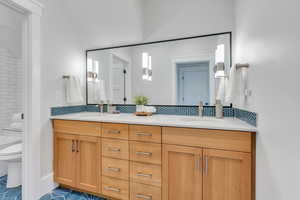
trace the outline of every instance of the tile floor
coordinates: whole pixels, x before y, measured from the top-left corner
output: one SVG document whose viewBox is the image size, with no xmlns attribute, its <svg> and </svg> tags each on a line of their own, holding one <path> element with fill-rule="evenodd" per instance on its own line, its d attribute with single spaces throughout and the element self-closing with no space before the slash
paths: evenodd
<svg viewBox="0 0 300 200">
<path fill-rule="evenodd" d="M 0 200 L 21 200 L 22 198 L 22 191 L 21 186 L 16 188 L 12 188 L 10 189 L 6 188 L 7 178 L 7 176 L 3 176 L 1 177 L 0 178 Z"/>
<path fill-rule="evenodd" d="M 87 194 L 74 191 L 68 189 L 58 188 L 54 190 L 52 191 L 54 192 L 45 195 L 39 200 L 107 200 L 103 198 L 102 198 Z"/>
</svg>

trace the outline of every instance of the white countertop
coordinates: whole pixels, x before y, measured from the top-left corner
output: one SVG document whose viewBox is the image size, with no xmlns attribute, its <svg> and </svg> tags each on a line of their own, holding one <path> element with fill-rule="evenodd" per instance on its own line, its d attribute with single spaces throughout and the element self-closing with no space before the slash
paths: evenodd
<svg viewBox="0 0 300 200">
<path fill-rule="evenodd" d="M 229 118 L 217 119 L 213 117 L 184 116 L 178 115 L 156 115 L 145 117 L 136 116 L 133 114 L 112 114 L 92 112 L 81 112 L 79 113 L 62 115 L 52 116 L 51 119 L 71 120 L 84 121 L 100 122 L 117 123 L 136 124 L 151 125 L 163 126 L 174 127 L 197 128 L 213 129 L 220 130 L 230 130 L 251 132 L 255 132 L 257 131 L 256 127 L 250 125 L 238 119 L 234 118 Z"/>
</svg>

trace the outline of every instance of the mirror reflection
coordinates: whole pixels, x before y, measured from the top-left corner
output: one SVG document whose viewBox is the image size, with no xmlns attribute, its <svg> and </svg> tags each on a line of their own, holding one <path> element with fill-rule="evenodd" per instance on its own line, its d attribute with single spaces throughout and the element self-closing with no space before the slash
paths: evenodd
<svg viewBox="0 0 300 200">
<path fill-rule="evenodd" d="M 88 104 L 110 103 L 113 104 L 133 104 L 134 97 L 139 96 L 146 96 L 149 100 L 149 104 L 154 105 L 198 105 L 201 100 L 206 105 L 213 105 L 217 95 L 225 95 L 221 87 L 225 86 L 221 84 L 222 77 L 230 69 L 231 55 L 231 40 L 230 33 L 226 34 L 221 34 L 204 37 L 198 37 L 154 43 L 128 46 L 117 48 L 110 48 L 87 51 L 87 98 Z"/>
</svg>

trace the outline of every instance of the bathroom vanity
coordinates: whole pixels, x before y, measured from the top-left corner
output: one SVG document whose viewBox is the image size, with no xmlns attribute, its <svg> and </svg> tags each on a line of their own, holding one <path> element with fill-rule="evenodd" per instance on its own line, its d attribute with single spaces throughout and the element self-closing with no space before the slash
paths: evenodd
<svg viewBox="0 0 300 200">
<path fill-rule="evenodd" d="M 255 200 L 255 128 L 235 119 L 223 119 L 176 116 L 165 116 L 137 117 L 131 114 L 112 115 L 95 113 L 94 114 L 85 113 L 53 117 L 54 135 L 54 180 L 62 186 L 108 198 L 124 200 L 201 200 Z"/>
</svg>

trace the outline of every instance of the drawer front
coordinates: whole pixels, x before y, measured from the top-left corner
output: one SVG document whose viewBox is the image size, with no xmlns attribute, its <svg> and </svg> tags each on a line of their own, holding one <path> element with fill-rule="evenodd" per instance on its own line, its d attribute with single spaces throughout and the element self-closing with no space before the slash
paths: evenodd
<svg viewBox="0 0 300 200">
<path fill-rule="evenodd" d="M 135 125 L 130 125 L 129 128 L 129 136 L 130 140 L 135 141 L 148 142 L 161 143 L 161 137 L 162 139 L 161 132 L 161 127 L 157 126 L 153 126 Z"/>
<path fill-rule="evenodd" d="M 89 136 L 96 136 L 100 137 L 101 135 L 101 123 L 95 122 L 88 122 L 78 121 L 58 120 L 54 120 L 53 123 L 54 132 L 57 134 L 61 133 L 78 135 Z"/>
<path fill-rule="evenodd" d="M 130 144 L 130 160 L 140 162 L 156 164 L 161 164 L 161 157 L 162 149 L 161 144 L 148 143 L 140 142 L 135 142 L 131 141 Z"/>
<path fill-rule="evenodd" d="M 129 198 L 129 182 L 127 181 L 115 179 L 114 178 L 102 177 L 102 194 L 107 195 L 105 196 L 111 197 L 122 200 L 128 200 Z"/>
<path fill-rule="evenodd" d="M 132 182 L 136 182 L 145 184 L 149 184 L 155 186 L 161 186 L 161 166 L 159 165 L 146 164 L 134 162 L 131 162 L 130 165 L 130 179 Z"/>
<path fill-rule="evenodd" d="M 131 182 L 130 185 L 130 200 L 161 200 L 161 188 L 153 186 L 146 185 L 142 184 L 136 183 Z"/>
<path fill-rule="evenodd" d="M 251 133 L 249 132 L 232 131 L 218 130 L 196 129 L 188 128 L 182 128 L 164 127 L 162 133 L 162 137 L 163 143 L 168 144 L 184 145 L 189 146 L 208 148 L 227 150 L 236 151 L 247 152 L 251 152 Z"/>
<path fill-rule="evenodd" d="M 104 156 L 114 158 L 129 160 L 129 146 L 128 141 L 111 139 L 102 138 L 102 156 Z"/>
<path fill-rule="evenodd" d="M 102 160 L 102 175 L 110 177 L 117 178 L 125 180 L 129 180 L 129 161 L 125 160 L 115 159 L 103 157 Z"/>
<path fill-rule="evenodd" d="M 128 133 L 129 125 L 125 124 L 119 124 L 107 123 L 103 123 L 102 128 L 102 137 L 109 138 L 121 139 L 128 140 Z"/>
</svg>

